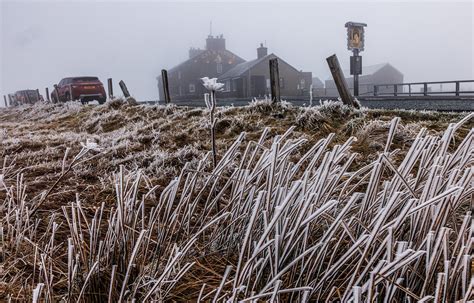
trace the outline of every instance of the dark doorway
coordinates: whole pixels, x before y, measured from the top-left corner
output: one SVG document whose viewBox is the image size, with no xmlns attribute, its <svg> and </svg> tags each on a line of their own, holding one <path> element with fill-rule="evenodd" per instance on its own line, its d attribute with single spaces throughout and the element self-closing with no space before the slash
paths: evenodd
<svg viewBox="0 0 474 303">
<path fill-rule="evenodd" d="M 235 96 L 239 98 L 245 97 L 243 83 L 243 79 L 241 78 L 237 78 L 239 79 L 233 79 L 233 83 L 232 88 L 233 91 Z"/>
<path fill-rule="evenodd" d="M 252 97 L 262 97 L 265 95 L 266 91 L 266 89 L 265 76 L 251 76 L 251 89 Z"/>
</svg>

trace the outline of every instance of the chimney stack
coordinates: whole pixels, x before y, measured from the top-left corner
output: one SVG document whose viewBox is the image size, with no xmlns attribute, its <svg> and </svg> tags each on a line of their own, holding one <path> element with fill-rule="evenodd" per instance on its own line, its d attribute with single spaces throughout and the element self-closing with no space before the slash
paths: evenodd
<svg viewBox="0 0 474 303">
<path fill-rule="evenodd" d="M 257 56 L 259 60 L 261 58 L 267 56 L 267 47 L 264 47 L 262 42 L 261 44 L 260 42 L 260 46 L 261 47 L 257 48 Z"/>
<path fill-rule="evenodd" d="M 215 36 L 209 35 L 207 39 L 206 40 L 206 49 L 215 51 L 224 50 L 226 49 L 225 43 L 225 39 L 222 34 L 219 36 Z"/>
</svg>

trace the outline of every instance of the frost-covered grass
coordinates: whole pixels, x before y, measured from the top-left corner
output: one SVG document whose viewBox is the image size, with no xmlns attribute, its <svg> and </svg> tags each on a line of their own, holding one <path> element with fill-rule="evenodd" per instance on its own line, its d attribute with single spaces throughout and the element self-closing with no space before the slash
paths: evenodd
<svg viewBox="0 0 474 303">
<path fill-rule="evenodd" d="M 216 139 L 220 150 L 217 167 L 213 167 L 210 152 L 208 110 L 175 107 L 141 106 L 115 101 L 102 106 L 46 105 L 0 111 L 0 134 L 3 138 L 0 158 L 0 300 L 57 301 L 96 301 L 104 302 L 185 300 L 218 301 L 342 301 L 363 302 L 375 299 L 390 302 L 418 301 L 451 302 L 472 299 L 473 200 L 474 146 L 473 115 L 360 110 L 354 111 L 332 101 L 317 107 L 295 108 L 288 104 L 272 105 L 258 100 L 247 108 L 217 108 Z"/>
</svg>

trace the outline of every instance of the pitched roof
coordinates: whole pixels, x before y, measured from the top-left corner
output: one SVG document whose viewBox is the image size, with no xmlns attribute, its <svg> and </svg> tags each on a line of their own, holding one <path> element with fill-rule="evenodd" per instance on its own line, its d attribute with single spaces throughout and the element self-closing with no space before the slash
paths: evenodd
<svg viewBox="0 0 474 303">
<path fill-rule="evenodd" d="M 168 72 L 172 72 L 189 63 L 194 60 L 197 56 L 201 55 L 206 52 L 211 52 L 211 50 L 203 50 L 203 51 L 190 58 L 179 64 L 168 70 Z M 216 52 L 226 52 L 230 54 L 240 60 L 245 61 L 245 60 L 240 57 L 232 52 L 226 49 L 224 50 L 220 50 Z"/>
<path fill-rule="evenodd" d="M 381 63 L 379 64 L 371 65 L 362 67 L 362 76 L 371 75 L 375 74 L 377 72 L 383 68 L 387 66 L 389 66 L 401 74 L 403 74 L 394 67 L 389 63 Z M 352 75 L 350 75 L 350 70 L 348 69 L 344 69 L 343 71 L 344 75 L 346 78 L 347 79 L 352 77 Z M 333 80 L 332 76 L 326 79 L 329 80 Z"/>
<path fill-rule="evenodd" d="M 253 67 L 267 59 L 267 58 L 271 56 L 275 56 L 273 53 L 260 58 L 238 64 L 229 70 L 219 77 L 219 79 L 232 78 L 238 77 L 240 76 Z"/>
<path fill-rule="evenodd" d="M 315 77 L 312 78 L 312 83 L 315 88 L 319 88 L 324 87 L 324 82 L 319 79 L 321 78 Z"/>
</svg>

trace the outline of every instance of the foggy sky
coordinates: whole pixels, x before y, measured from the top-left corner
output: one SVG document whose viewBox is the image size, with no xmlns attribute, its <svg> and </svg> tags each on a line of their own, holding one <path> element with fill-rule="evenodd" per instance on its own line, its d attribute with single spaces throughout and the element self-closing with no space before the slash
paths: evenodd
<svg viewBox="0 0 474 303">
<path fill-rule="evenodd" d="M 46 86 L 50 88 L 66 76 L 98 76 L 105 83 L 110 76 L 116 82 L 124 80 L 133 96 L 140 100 L 157 100 L 156 78 L 162 68 L 170 68 L 187 59 L 190 46 L 204 48 L 211 19 L 213 26 L 213 34 L 224 34 L 227 48 L 248 61 L 256 58 L 256 49 L 261 42 L 266 42 L 269 53 L 274 53 L 298 69 L 309 71 L 324 81 L 331 75 L 324 59 L 335 52 L 344 68 L 348 68 L 350 52 L 346 48 L 346 36 L 345 21 L 367 22 L 365 51 L 361 53 L 364 65 L 389 62 L 403 73 L 405 82 L 474 79 L 474 43 L 473 2 L 299 2 L 295 1 L 279 2 L 177 2 L 101 1 L 0 1 L 0 69 L 0 96 L 22 89 L 39 88 L 42 95 Z M 120 95 L 118 85 L 114 85 L 116 95 Z"/>
</svg>

